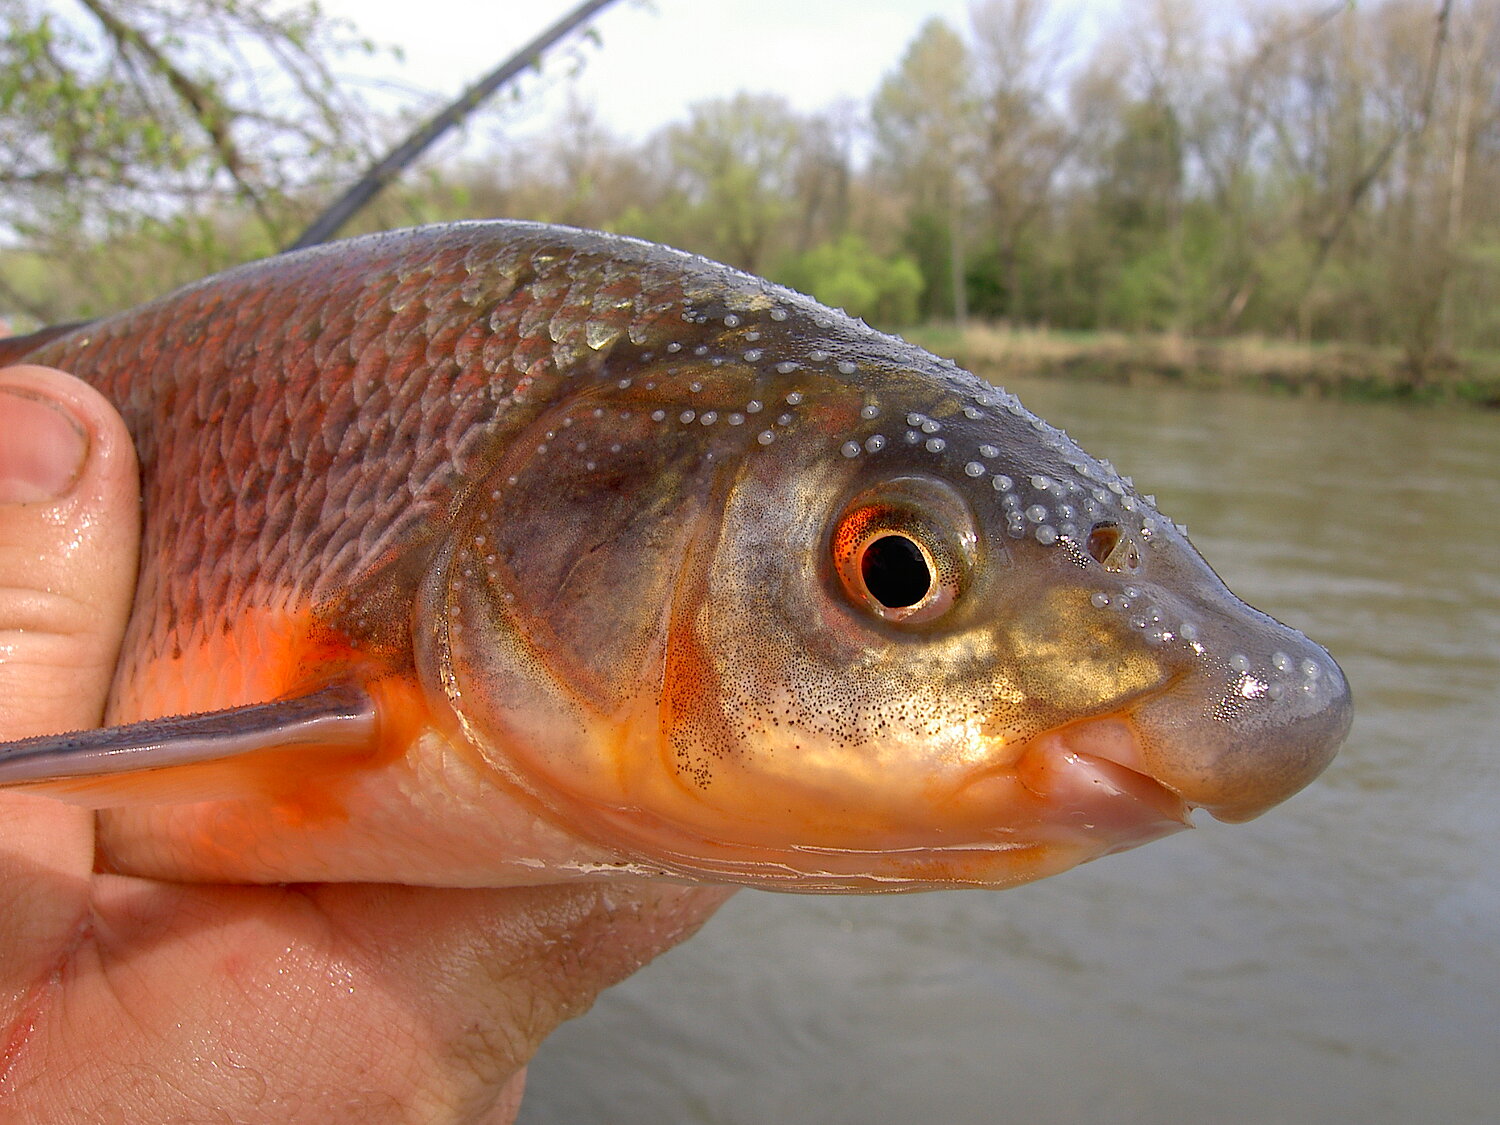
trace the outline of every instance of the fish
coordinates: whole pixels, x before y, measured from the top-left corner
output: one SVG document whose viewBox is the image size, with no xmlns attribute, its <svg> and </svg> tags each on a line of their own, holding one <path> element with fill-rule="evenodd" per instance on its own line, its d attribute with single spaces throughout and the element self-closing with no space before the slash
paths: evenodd
<svg viewBox="0 0 1500 1125">
<path fill-rule="evenodd" d="M 615 878 L 660 878 L 816 893 L 1014 886 L 1185 829 L 1197 808 L 1231 823 L 1256 816 L 1299 791 L 1326 767 L 1350 728 L 1351 692 L 1325 649 L 1236 598 L 1151 497 L 1000 388 L 913 345 L 775 284 L 688 253 L 609 234 L 518 221 L 478 221 L 380 233 L 246 264 L 110 318 L 0 344 L 0 360 L 52 364 L 86 379 L 118 406 L 139 448 L 145 509 L 139 582 L 103 729 L 0 745 L 0 783 L 99 808 L 99 855 L 106 870 L 159 878 L 259 883 L 345 880 L 487 887 Z"/>
</svg>

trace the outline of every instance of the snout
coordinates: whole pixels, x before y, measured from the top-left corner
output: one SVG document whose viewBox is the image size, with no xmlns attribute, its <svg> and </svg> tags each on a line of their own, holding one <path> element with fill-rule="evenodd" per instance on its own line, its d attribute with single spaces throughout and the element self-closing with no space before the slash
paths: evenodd
<svg viewBox="0 0 1500 1125">
<path fill-rule="evenodd" d="M 1352 717 L 1352 700 L 1347 680 L 1328 652 L 1298 632 L 1260 614 L 1261 622 L 1248 632 L 1240 625 L 1232 651 L 1214 643 L 1193 643 L 1192 661 L 1172 688 L 1144 702 L 1131 717 L 1138 736 L 1143 765 L 1153 777 L 1188 802 L 1225 821 L 1247 821 L 1288 798 L 1312 781 L 1331 761 L 1348 732 Z"/>
</svg>

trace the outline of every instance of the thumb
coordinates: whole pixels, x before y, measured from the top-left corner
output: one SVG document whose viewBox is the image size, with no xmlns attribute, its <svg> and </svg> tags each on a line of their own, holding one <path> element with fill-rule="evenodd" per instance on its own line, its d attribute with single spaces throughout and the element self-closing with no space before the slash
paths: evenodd
<svg viewBox="0 0 1500 1125">
<path fill-rule="evenodd" d="M 134 588 L 140 519 L 138 471 L 131 439 L 119 415 L 98 392 L 68 375 L 39 366 L 0 368 L 0 741 L 97 725 L 102 714 Z"/>
</svg>

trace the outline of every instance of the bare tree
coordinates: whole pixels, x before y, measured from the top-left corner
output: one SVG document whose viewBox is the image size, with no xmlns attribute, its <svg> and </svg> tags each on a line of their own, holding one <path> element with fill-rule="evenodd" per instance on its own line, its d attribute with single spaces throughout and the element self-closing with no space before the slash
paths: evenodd
<svg viewBox="0 0 1500 1125">
<path fill-rule="evenodd" d="M 1054 181 L 1077 144 L 1077 136 L 1063 119 L 1054 93 L 1071 47 L 1069 25 L 1048 24 L 1049 5 L 1039 0 L 984 0 L 971 8 L 978 91 L 978 111 L 982 124 L 979 166 L 989 210 L 988 218 L 997 235 L 1009 317 L 1019 322 L 1027 318 L 1027 306 L 1022 268 L 1022 243 L 1029 229 L 1049 204 Z"/>
<path fill-rule="evenodd" d="M 946 265 L 952 317 L 960 326 L 968 319 L 964 250 L 971 177 L 978 133 L 969 52 L 959 35 L 939 19 L 926 22 L 894 71 L 881 84 L 872 107 L 876 167 L 908 201 L 908 216 L 922 245 L 912 247 L 925 268 L 930 293 L 936 278 L 929 273 L 933 256 L 932 241 L 921 228 L 940 223 L 946 245 L 940 249 Z"/>
</svg>

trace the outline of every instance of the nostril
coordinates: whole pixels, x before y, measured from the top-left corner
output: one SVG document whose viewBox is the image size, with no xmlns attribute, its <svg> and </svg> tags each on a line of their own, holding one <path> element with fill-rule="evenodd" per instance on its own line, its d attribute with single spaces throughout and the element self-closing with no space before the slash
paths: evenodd
<svg viewBox="0 0 1500 1125">
<path fill-rule="evenodd" d="M 1116 572 L 1133 573 L 1140 567 L 1140 556 L 1135 544 L 1131 538 L 1123 533 L 1119 526 L 1112 522 L 1102 522 L 1093 526 L 1087 538 L 1086 549 L 1091 557 L 1109 570 Z"/>
<path fill-rule="evenodd" d="M 1086 548 L 1091 557 L 1102 564 L 1113 552 L 1122 536 L 1117 525 L 1110 523 L 1099 523 L 1092 528 L 1087 538 Z"/>
</svg>

